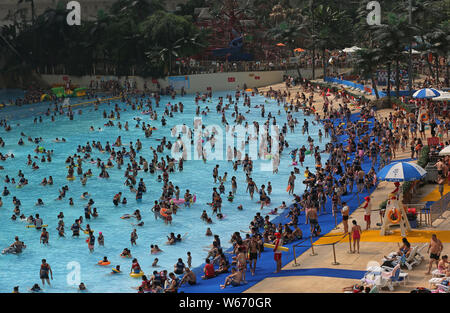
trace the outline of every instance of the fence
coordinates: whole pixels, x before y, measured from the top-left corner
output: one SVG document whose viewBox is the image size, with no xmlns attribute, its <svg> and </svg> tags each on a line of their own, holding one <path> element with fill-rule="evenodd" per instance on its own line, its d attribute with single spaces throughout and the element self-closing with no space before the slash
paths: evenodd
<svg viewBox="0 0 450 313">
<path fill-rule="evenodd" d="M 352 251 L 351 244 L 351 240 L 350 233 L 347 233 L 343 235 L 342 234 L 336 235 L 329 235 L 317 236 L 317 238 L 332 237 L 341 237 L 340 239 L 335 242 L 332 243 L 318 244 L 313 243 L 313 236 L 309 236 L 304 240 L 294 245 L 293 244 L 294 264 L 293 266 L 298 266 L 301 264 L 297 263 L 296 257 L 296 253 L 295 248 L 305 247 L 307 248 L 311 248 L 311 256 L 315 256 L 317 255 L 314 250 L 314 246 L 332 246 L 333 252 L 333 260 L 332 265 L 338 265 L 341 263 L 337 262 L 336 256 L 335 245 L 340 242 L 348 236 L 349 237 L 350 251 Z M 310 245 L 301 245 L 305 242 L 309 240 L 310 241 Z"/>
<path fill-rule="evenodd" d="M 430 210 L 431 224 L 436 220 L 441 217 L 444 212 L 448 210 L 450 202 L 450 192 L 445 195 L 438 201 L 436 201 L 431 205 Z"/>
<path fill-rule="evenodd" d="M 287 71 L 299 68 L 306 69 L 312 69 L 312 64 L 307 62 L 291 63 L 286 59 L 286 62 L 278 61 L 228 61 L 230 62 L 223 61 L 201 60 L 192 62 L 180 61 L 173 62 L 171 70 L 167 75 L 181 75 L 202 74 L 228 72 L 274 71 L 279 70 Z M 120 74 L 120 76 L 134 76 L 139 74 L 136 66 L 132 65 L 126 68 L 118 69 L 116 64 L 98 63 L 86 69 L 84 75 L 99 75 L 116 76 Z M 48 75 L 70 75 L 64 64 L 58 64 L 60 65 L 41 66 L 36 69 L 36 73 Z M 351 62 L 342 62 L 328 66 L 328 70 L 351 66 Z M 315 66 L 318 71 L 324 66 L 321 61 Z"/>
<path fill-rule="evenodd" d="M 337 83 L 343 85 L 358 89 L 362 91 L 370 94 L 375 95 L 375 92 L 373 88 L 366 87 L 366 86 L 362 84 L 358 84 L 353 82 L 330 77 L 325 77 L 325 81 L 333 83 Z M 398 92 L 398 96 L 401 97 L 405 96 L 409 96 L 410 92 L 409 90 L 403 90 Z M 380 98 L 388 96 L 386 92 L 380 91 L 378 89 L 378 93 L 380 97 Z M 397 96 L 397 92 L 392 90 L 391 90 L 390 94 L 394 97 Z M 416 92 L 412 89 L 412 93 Z"/>
</svg>

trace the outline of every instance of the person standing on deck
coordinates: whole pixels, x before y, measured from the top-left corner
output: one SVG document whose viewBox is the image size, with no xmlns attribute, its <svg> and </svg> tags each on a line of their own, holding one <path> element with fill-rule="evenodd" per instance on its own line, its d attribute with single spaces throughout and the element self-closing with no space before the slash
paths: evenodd
<svg viewBox="0 0 450 313">
<path fill-rule="evenodd" d="M 275 246 L 273 250 L 274 254 L 274 259 L 276 263 L 276 271 L 273 273 L 277 273 L 281 271 L 281 251 L 277 251 L 278 248 L 281 244 L 281 234 L 277 232 L 275 233 L 276 239 Z"/>
<path fill-rule="evenodd" d="M 425 274 L 430 274 L 433 263 L 437 263 L 435 264 L 438 265 L 440 255 L 443 249 L 443 245 L 441 241 L 437 238 L 436 234 L 432 234 L 431 240 L 428 247 L 427 253 L 430 253 L 430 258 L 428 270 Z"/>
</svg>

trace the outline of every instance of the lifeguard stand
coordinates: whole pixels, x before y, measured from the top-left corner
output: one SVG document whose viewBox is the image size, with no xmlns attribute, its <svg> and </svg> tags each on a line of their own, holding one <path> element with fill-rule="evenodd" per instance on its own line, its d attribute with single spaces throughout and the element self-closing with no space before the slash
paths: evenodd
<svg viewBox="0 0 450 313">
<path fill-rule="evenodd" d="M 386 206 L 386 209 L 381 230 L 380 235 L 384 236 L 390 234 L 390 227 L 396 225 L 400 225 L 401 235 L 406 238 L 406 232 L 411 231 L 411 227 L 409 223 L 405 209 L 398 200 L 398 196 L 391 194 Z M 396 218 L 393 216 L 396 215 Z"/>
</svg>

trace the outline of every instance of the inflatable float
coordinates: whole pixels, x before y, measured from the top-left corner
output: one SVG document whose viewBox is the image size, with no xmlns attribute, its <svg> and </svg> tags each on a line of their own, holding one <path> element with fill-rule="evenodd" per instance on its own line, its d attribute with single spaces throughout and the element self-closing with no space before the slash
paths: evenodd
<svg viewBox="0 0 450 313">
<path fill-rule="evenodd" d="M 171 201 L 176 204 L 182 204 L 186 201 L 185 200 L 183 197 L 181 200 L 181 198 L 177 200 L 176 198 L 172 198 Z M 194 195 L 192 200 L 191 203 L 195 203 L 196 201 L 196 195 Z"/>
<path fill-rule="evenodd" d="M 289 250 L 289 248 L 282 246 L 278 246 L 277 251 L 283 251 L 288 252 Z M 267 243 L 264 243 L 264 247 L 266 248 L 273 249 L 275 248 L 275 245 Z"/>
<path fill-rule="evenodd" d="M 26 228 L 36 228 L 36 226 L 34 225 L 26 225 Z M 43 228 L 48 227 L 48 225 L 46 224 L 41 226 Z"/>
<path fill-rule="evenodd" d="M 137 278 L 141 277 L 145 274 L 144 273 L 142 270 L 138 273 L 130 273 L 130 275 L 129 273 L 130 277 Z"/>
</svg>

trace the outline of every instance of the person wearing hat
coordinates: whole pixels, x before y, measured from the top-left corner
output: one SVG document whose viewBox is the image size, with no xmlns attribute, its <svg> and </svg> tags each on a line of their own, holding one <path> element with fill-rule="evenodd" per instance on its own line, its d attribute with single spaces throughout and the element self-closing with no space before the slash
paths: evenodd
<svg viewBox="0 0 450 313">
<path fill-rule="evenodd" d="M 104 237 L 102 233 L 103 232 L 99 232 L 99 235 L 97 239 L 98 241 L 99 246 L 104 246 Z"/>
<path fill-rule="evenodd" d="M 371 200 L 369 195 L 364 198 L 365 200 L 365 202 L 363 207 L 365 210 L 364 220 L 366 221 L 366 230 L 368 230 L 370 228 L 371 224 L 371 208 L 372 206 L 370 200 Z"/>
<path fill-rule="evenodd" d="M 274 254 L 274 259 L 276 263 L 277 267 L 276 271 L 273 273 L 277 273 L 281 271 L 281 251 L 277 251 L 278 247 L 279 246 L 281 245 L 280 240 L 281 242 L 281 234 L 278 232 L 277 231 L 274 235 L 276 236 L 275 246 L 273 250 Z"/>
</svg>

